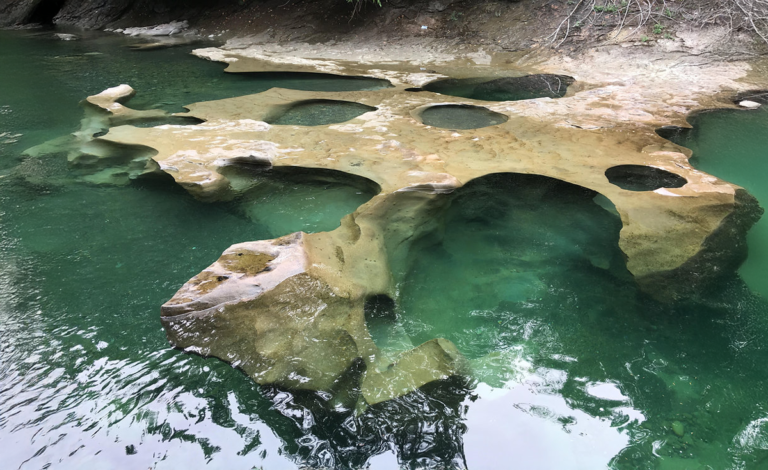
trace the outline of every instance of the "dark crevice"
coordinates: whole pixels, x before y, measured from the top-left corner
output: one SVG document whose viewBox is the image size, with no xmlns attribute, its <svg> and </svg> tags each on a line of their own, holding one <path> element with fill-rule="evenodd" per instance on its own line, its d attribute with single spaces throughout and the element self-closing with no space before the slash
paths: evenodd
<svg viewBox="0 0 768 470">
<path fill-rule="evenodd" d="M 547 97 L 552 98 L 560 98 L 566 94 L 569 86 L 575 82 L 575 78 L 563 75 L 544 74 L 536 74 L 517 77 L 488 78 L 446 79 L 439 80 L 426 84 L 423 88 L 424 90 L 446 95 L 486 101 L 512 101 L 532 99 Z"/>
<path fill-rule="evenodd" d="M 386 294 L 370 295 L 366 300 L 364 306 L 365 320 L 369 322 L 374 319 L 385 319 L 394 320 L 396 317 L 396 305 L 394 300 Z"/>
<path fill-rule="evenodd" d="M 45 25 L 49 25 L 53 24 L 53 20 L 62 8 L 66 0 L 40 0 L 29 15 L 28 23 L 36 23 Z"/>
</svg>

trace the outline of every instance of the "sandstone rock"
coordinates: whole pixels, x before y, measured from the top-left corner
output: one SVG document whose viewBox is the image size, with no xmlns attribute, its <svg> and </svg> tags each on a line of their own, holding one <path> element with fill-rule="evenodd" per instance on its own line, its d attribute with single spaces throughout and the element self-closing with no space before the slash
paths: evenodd
<svg viewBox="0 0 768 470">
<path fill-rule="evenodd" d="M 684 426 L 681 422 L 677 421 L 674 421 L 671 426 L 673 433 L 679 437 L 683 437 L 684 433 Z"/>
<path fill-rule="evenodd" d="M 536 174 L 586 187 L 610 201 L 623 222 L 619 245 L 626 256 L 627 267 L 644 290 L 663 300 L 697 293 L 724 271 L 732 272 L 743 257 L 746 231 L 761 211 L 743 189 L 690 167 L 687 154 L 655 134 L 654 99 L 640 98 L 636 89 L 611 85 L 601 89 L 583 89 L 566 98 L 493 103 L 434 94 L 406 92 L 405 76 L 364 65 L 366 75 L 397 78 L 399 86 L 373 91 L 319 93 L 275 88 L 256 95 L 188 105 L 190 115 L 206 122 L 193 126 L 162 125 L 154 128 L 116 127 L 100 139 L 118 145 L 141 145 L 155 149 L 155 163 L 199 199 L 228 200 L 249 189 L 246 181 L 236 175 L 241 162 L 277 167 L 332 170 L 369 179 L 381 192 L 345 219 L 335 231 L 306 235 L 299 233 L 278 239 L 234 245 L 219 261 L 191 280 L 163 308 L 163 322 L 171 343 L 186 350 L 213 356 L 235 363 L 259 383 L 359 396 L 367 404 L 391 399 L 423 385 L 464 373 L 464 361 L 450 342 L 436 338 L 393 359 L 384 356 L 373 343 L 365 325 L 364 306 L 370 297 L 395 296 L 395 286 L 408 270 L 410 245 L 434 226 L 448 199 L 443 195 L 478 177 L 501 172 Z M 314 99 L 349 101 L 377 108 L 347 122 L 320 126 L 269 125 L 265 121 L 281 109 Z M 439 104 L 481 106 L 509 118 L 495 126 L 458 132 L 423 125 L 419 119 L 421 109 Z M 263 56 L 245 58 L 222 54 L 215 56 L 241 71 L 282 70 L 289 61 L 293 70 L 356 73 L 355 66 L 317 59 L 293 62 L 289 55 L 271 62 Z M 644 166 L 676 175 L 675 184 L 662 183 L 632 192 L 609 182 L 605 171 L 618 166 Z M 238 252 L 249 262 L 237 262 Z"/>
<path fill-rule="evenodd" d="M 78 40 L 80 38 L 79 37 L 73 34 L 60 33 L 56 33 L 55 36 L 56 37 L 61 40 L 66 41 Z"/>
<path fill-rule="evenodd" d="M 124 28 L 122 32 L 124 34 L 132 36 L 171 36 L 181 34 L 189 28 L 189 23 L 186 21 L 174 21 L 169 23 L 144 27 L 136 27 Z"/>
</svg>

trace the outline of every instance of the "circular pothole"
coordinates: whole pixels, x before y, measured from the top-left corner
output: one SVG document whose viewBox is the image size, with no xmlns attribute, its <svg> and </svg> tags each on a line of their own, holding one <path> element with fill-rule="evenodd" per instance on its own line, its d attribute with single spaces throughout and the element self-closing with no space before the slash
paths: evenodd
<svg viewBox="0 0 768 470">
<path fill-rule="evenodd" d="M 422 122 L 426 125 L 442 128 L 451 129 L 473 129 L 491 126 L 501 124 L 507 121 L 508 117 L 502 114 L 495 112 L 483 107 L 467 105 L 437 105 L 424 109 L 420 115 Z"/>
<path fill-rule="evenodd" d="M 513 101 L 540 98 L 544 97 L 557 98 L 564 96 L 568 88 L 575 80 L 571 77 L 563 75 L 547 74 L 534 74 L 518 77 L 505 77 L 494 79 L 484 78 L 450 79 L 439 80 L 428 84 L 423 87 L 424 90 L 447 95 L 487 101 Z"/>
<path fill-rule="evenodd" d="M 275 125 L 289 125 L 312 126 L 326 125 L 340 123 L 348 121 L 365 113 L 376 110 L 377 108 L 359 103 L 347 101 L 333 100 L 307 100 L 295 103 L 285 108 L 275 116 L 267 119 L 267 123 Z"/>
<path fill-rule="evenodd" d="M 683 186 L 687 183 L 686 179 L 678 175 L 665 170 L 647 166 L 639 165 L 620 165 L 607 169 L 605 174 L 609 182 L 623 189 L 631 191 L 653 191 L 662 188 L 678 188 Z"/>
</svg>

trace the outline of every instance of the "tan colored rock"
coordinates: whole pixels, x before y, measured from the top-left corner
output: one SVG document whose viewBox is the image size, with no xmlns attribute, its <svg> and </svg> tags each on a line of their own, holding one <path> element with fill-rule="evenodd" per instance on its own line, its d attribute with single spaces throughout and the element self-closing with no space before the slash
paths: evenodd
<svg viewBox="0 0 768 470">
<path fill-rule="evenodd" d="M 716 102 L 708 97 L 746 73 L 740 64 L 718 64 L 719 82 L 664 63 L 630 75 L 644 78 L 628 82 L 627 72 L 612 64 L 597 70 L 592 65 L 607 58 L 586 58 L 580 62 L 557 58 L 538 64 L 537 72 L 568 73 L 580 80 L 564 98 L 505 102 L 483 102 L 423 92 L 405 92 L 427 74 L 436 78 L 458 66 L 440 54 L 432 54 L 435 72 L 414 61 L 398 65 L 378 63 L 351 64 L 316 52 L 305 57 L 254 50 L 205 52 L 210 58 L 231 63 L 228 71 L 316 71 L 386 77 L 398 86 L 374 91 L 323 93 L 274 89 L 255 95 L 190 105 L 188 115 L 206 121 L 198 126 L 115 127 L 101 140 L 114 144 L 152 147 L 156 164 L 199 199 L 228 201 L 249 188 L 247 179 L 238 177 L 238 164 L 333 170 L 369 179 L 380 187 L 380 193 L 343 220 L 335 231 L 234 245 L 213 265 L 191 280 L 163 308 L 163 323 L 173 345 L 233 362 L 259 383 L 312 390 L 343 391 L 355 390 L 354 371 L 364 370 L 359 389 L 366 404 L 395 398 L 430 382 L 465 373 L 465 361 L 450 341 L 434 339 L 392 360 L 377 350 L 366 328 L 364 306 L 371 296 L 394 295 L 397 282 L 408 270 L 408 248 L 422 233 L 430 232 L 449 198 L 443 195 L 484 174 L 507 172 L 543 175 L 591 189 L 612 201 L 624 225 L 617 243 L 626 255 L 628 268 L 643 289 L 665 300 L 700 291 L 722 266 L 733 267 L 743 259 L 744 235 L 761 211 L 743 189 L 695 169 L 688 163 L 689 152 L 655 135 L 656 126 L 684 123 L 685 112 Z M 350 101 L 377 108 L 345 123 L 321 126 L 268 125 L 265 121 L 298 102 L 314 99 Z M 478 129 L 460 130 L 435 128 L 421 123 L 421 111 L 438 103 L 483 106 L 508 118 L 503 124 Z M 666 170 L 687 180 L 682 187 L 635 192 L 610 183 L 604 172 L 617 165 L 640 165 Z M 500 63 L 477 52 L 474 63 Z"/>
<path fill-rule="evenodd" d="M 167 112 L 160 110 L 135 110 L 124 106 L 121 102 L 126 101 L 135 95 L 135 90 L 128 85 L 124 84 L 115 87 L 107 89 L 96 95 L 90 96 L 86 98 L 86 102 L 109 113 L 109 124 L 113 125 L 126 124 L 130 122 L 136 122 L 145 119 L 151 119 L 168 116 Z"/>
<path fill-rule="evenodd" d="M 561 126 L 555 121 L 521 116 L 514 111 L 532 106 L 527 102 L 492 103 L 462 99 L 425 92 L 414 94 L 397 87 L 378 91 L 322 93 L 324 99 L 354 101 L 378 108 L 344 124 L 311 127 L 271 126 L 261 121 L 274 109 L 317 97 L 317 93 L 276 88 L 257 95 L 189 105 L 190 115 L 207 122 L 196 126 L 163 125 L 153 128 L 115 127 L 103 138 L 114 143 L 147 146 L 159 151 L 154 158 L 160 167 L 195 195 L 206 200 L 231 198 L 245 188 L 233 186 L 220 170 L 240 162 L 337 170 L 370 179 L 382 187 L 377 201 L 399 191 L 447 192 L 487 173 L 509 172 L 539 174 L 589 188 L 611 199 L 620 214 L 624 225 L 618 244 L 627 256 L 627 267 L 641 283 L 645 277 L 675 270 L 699 254 L 706 239 L 735 208 L 735 186 L 691 167 L 683 150 L 667 142 L 647 128 L 609 128 L 586 130 L 571 126 Z M 486 128 L 457 131 L 428 127 L 419 122 L 419 109 L 439 103 L 456 103 L 482 106 L 510 117 L 506 123 Z M 626 191 L 610 183 L 605 176 L 606 169 L 623 164 L 643 165 L 667 170 L 688 180 L 686 186 L 642 192 Z M 366 214 L 374 200 L 357 211 Z M 555 100 L 530 100 L 547 103 Z"/>
<path fill-rule="evenodd" d="M 135 91 L 129 85 L 121 85 L 106 90 L 96 95 L 91 96 L 82 102 L 85 114 L 80 123 L 80 128 L 71 134 L 56 138 L 25 150 L 24 154 L 35 157 L 56 154 L 66 151 L 68 163 L 92 171 L 80 178 L 85 181 L 94 184 L 125 185 L 138 176 L 159 171 L 159 167 L 150 157 L 155 153 L 153 149 L 143 146 L 117 144 L 94 137 L 112 126 L 142 122 L 170 116 L 167 112 L 160 110 L 134 110 L 121 104 L 135 95 Z"/>
</svg>

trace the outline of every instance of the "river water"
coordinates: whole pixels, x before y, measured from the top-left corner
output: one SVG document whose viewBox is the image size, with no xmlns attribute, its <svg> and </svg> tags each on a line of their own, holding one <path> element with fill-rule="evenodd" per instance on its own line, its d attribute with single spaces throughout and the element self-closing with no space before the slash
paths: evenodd
<svg viewBox="0 0 768 470">
<path fill-rule="evenodd" d="M 191 57 L 187 47 L 140 52 L 126 48 L 131 39 L 97 34 L 78 41 L 59 41 L 50 31 L 0 32 L 0 439 L 3 469 L 155 468 L 318 468 L 733 469 L 768 469 L 768 303 L 757 293 L 764 270 L 765 234 L 755 229 L 748 240 L 756 253 L 742 270 L 746 283 L 736 274 L 699 299 L 661 305 L 636 289 L 617 246 L 620 221 L 594 202 L 594 192 L 536 176 L 496 175 L 481 178 L 453 193 L 439 233 L 424 238 L 413 251 L 412 267 L 399 288 L 395 319 L 372 320 L 368 326 L 382 350 L 402 350 L 435 337 L 449 338 L 470 359 L 474 372 L 469 382 L 442 383 L 366 410 L 359 416 L 338 415 L 318 405 L 316 397 L 256 385 L 241 372 L 216 359 L 206 359 L 169 348 L 159 320 L 159 306 L 232 243 L 278 237 L 291 232 L 330 230 L 374 194 L 363 188 L 262 173 L 259 187 L 246 198 L 226 203 L 200 203 L 165 177 L 143 177 L 123 186 L 94 185 L 83 178 L 82 169 L 68 165 L 65 153 L 34 157 L 22 155 L 26 149 L 76 130 L 83 113 L 77 102 L 108 87 L 127 82 L 139 92 L 131 107 L 181 110 L 184 104 L 259 92 L 275 86 L 313 90 L 371 89 L 379 82 L 291 74 L 225 75 L 221 65 Z M 768 199 L 757 183 L 768 175 L 764 157 L 768 112 L 709 112 L 686 138 L 701 168 L 746 187 L 760 200 Z M 728 156 L 738 155 L 743 165 L 722 164 L 727 133 L 717 129 L 734 120 L 751 130 L 728 142 Z"/>
</svg>

